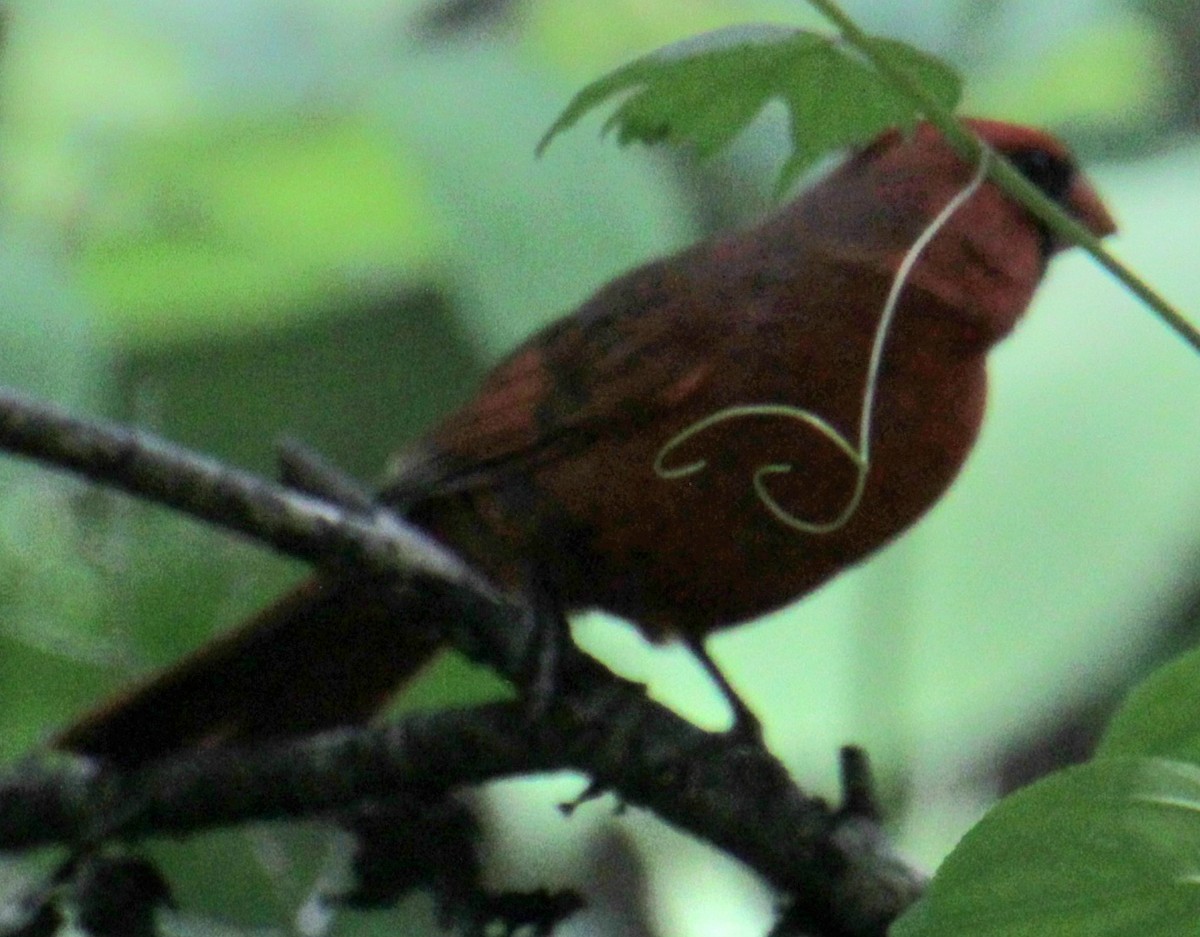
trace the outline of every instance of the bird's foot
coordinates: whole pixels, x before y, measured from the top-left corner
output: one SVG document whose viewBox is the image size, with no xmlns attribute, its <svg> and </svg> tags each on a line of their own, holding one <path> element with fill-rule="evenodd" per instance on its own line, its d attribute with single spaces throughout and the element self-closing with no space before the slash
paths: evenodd
<svg viewBox="0 0 1200 937">
<path fill-rule="evenodd" d="M 708 653 L 702 638 L 685 638 L 686 646 L 716 685 L 730 708 L 734 720 L 726 735 L 748 747 L 765 748 L 764 736 L 761 722 L 731 685 L 723 673 Z"/>
</svg>

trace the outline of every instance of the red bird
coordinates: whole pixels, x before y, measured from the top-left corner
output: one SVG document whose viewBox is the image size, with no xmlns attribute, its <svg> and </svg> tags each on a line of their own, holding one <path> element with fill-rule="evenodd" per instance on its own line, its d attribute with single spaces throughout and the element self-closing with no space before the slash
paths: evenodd
<svg viewBox="0 0 1200 937">
<path fill-rule="evenodd" d="M 974 443 L 984 411 L 987 353 L 1022 317 L 1052 255 L 1065 245 L 959 156 L 931 125 L 885 133 L 765 222 L 653 262 L 610 282 L 576 310 L 531 338 L 495 368 L 472 399 L 399 457 L 379 498 L 459 552 L 505 591 L 548 597 L 566 611 L 597 608 L 629 618 L 651 639 L 683 638 L 701 653 L 705 636 L 793 602 L 882 546 L 917 520 L 949 487 Z M 364 581 L 320 572 L 246 624 L 67 729 L 55 745 L 132 766 L 187 747 L 259 740 L 366 720 L 436 651 Z M 1098 237 L 1114 232 L 1113 221 L 1061 143 L 1038 130 L 974 119 L 969 128 Z"/>
</svg>

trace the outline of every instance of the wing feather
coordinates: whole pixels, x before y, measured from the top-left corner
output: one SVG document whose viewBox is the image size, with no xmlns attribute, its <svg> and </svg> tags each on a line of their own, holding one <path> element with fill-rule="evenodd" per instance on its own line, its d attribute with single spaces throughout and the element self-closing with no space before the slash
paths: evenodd
<svg viewBox="0 0 1200 937">
<path fill-rule="evenodd" d="M 445 495 L 495 481 L 497 470 L 504 474 L 525 472 L 584 449 L 596 437 L 630 433 L 710 390 L 711 368 L 708 362 L 714 333 L 733 311 L 719 317 L 695 315 L 705 304 L 693 300 L 699 285 L 687 276 L 695 265 L 657 261 L 609 284 L 572 316 L 560 320 L 527 341 L 493 370 L 472 399 L 394 461 L 384 496 L 398 502 Z"/>
</svg>

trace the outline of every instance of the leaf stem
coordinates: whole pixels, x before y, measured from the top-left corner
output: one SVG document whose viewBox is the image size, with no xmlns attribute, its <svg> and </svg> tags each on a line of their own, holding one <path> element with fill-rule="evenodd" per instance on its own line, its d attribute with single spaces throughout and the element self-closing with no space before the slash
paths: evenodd
<svg viewBox="0 0 1200 937">
<path fill-rule="evenodd" d="M 1105 248 L 1099 239 L 1026 180 L 1006 159 L 991 160 L 989 177 L 1007 193 L 1020 201 L 1056 234 L 1082 246 L 1096 260 L 1196 351 L 1200 354 L 1200 330 L 1147 283 Z M 811 5 L 838 29 L 844 41 L 869 60 L 881 75 L 913 101 L 928 120 L 967 158 L 978 160 L 983 144 L 960 124 L 951 111 L 945 108 L 902 66 L 896 63 L 832 0 L 807 0 Z"/>
</svg>

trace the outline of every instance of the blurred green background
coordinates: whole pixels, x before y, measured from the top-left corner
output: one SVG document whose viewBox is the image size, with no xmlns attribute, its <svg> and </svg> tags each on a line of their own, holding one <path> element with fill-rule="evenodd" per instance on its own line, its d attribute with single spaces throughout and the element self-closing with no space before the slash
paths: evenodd
<svg viewBox="0 0 1200 937">
<path fill-rule="evenodd" d="M 132 421 L 221 458 L 270 472 L 275 439 L 292 434 L 369 480 L 393 450 L 463 398 L 492 359 L 624 268 L 767 210 L 774 172 L 784 157 L 780 114 L 769 113 L 718 163 L 597 143 L 595 119 L 534 158 L 538 137 L 583 82 L 662 43 L 737 21 L 815 22 L 802 3 L 701 0 L 458 0 L 446 3 L 405 0 L 45 0 L 4 6 L 0 115 L 0 381 L 86 412 Z M 945 502 L 904 541 L 794 609 L 713 641 L 713 652 L 765 722 L 770 742 L 805 784 L 832 795 L 836 746 L 854 740 L 872 750 L 907 854 L 931 866 L 1001 790 L 1087 752 L 1097 726 L 1131 680 L 1194 637 L 1200 609 L 1200 361 L 1082 256 L 1057 261 L 1029 322 L 996 355 L 990 419 L 968 469 Z M 1196 319 L 1200 314 L 1200 6 L 1183 0 L 1094 0 L 896 3 L 860 0 L 845 5 L 869 29 L 911 41 L 957 65 L 967 77 L 967 111 L 1046 125 L 1069 139 L 1123 225 L 1115 249 Z M 0 468 L 0 752 L 17 758 L 87 702 L 222 630 L 300 572 L 294 565 L 124 499 L 4 459 Z M 582 885 L 594 903 L 564 933 L 760 934 L 773 900 L 738 867 L 634 811 L 616 820 L 604 800 L 564 820 L 554 807 L 580 790 L 578 777 L 504 785 L 480 798 L 499 878 L 522 885 Z M 320 830 L 263 828 L 162 847 L 194 933 L 220 933 L 214 920 L 289 929 L 325 860 Z M 725 717 L 717 696 L 681 652 L 646 648 L 627 627 L 591 616 L 576 631 L 584 645 L 696 721 L 717 727 Z M 407 704 L 470 699 L 496 691 L 488 677 L 450 661 Z M 334 934 L 380 934 L 432 926 L 427 904 L 416 900 L 393 912 L 341 916 Z"/>
</svg>

